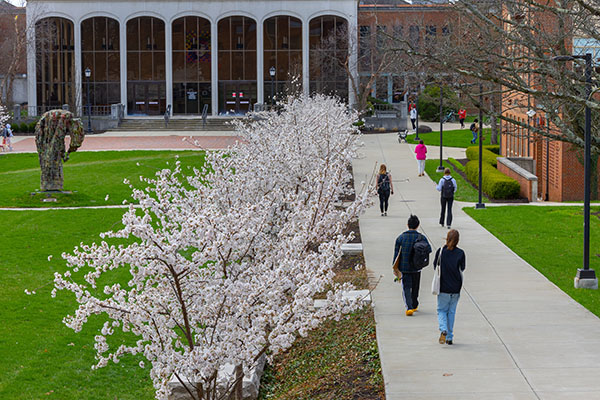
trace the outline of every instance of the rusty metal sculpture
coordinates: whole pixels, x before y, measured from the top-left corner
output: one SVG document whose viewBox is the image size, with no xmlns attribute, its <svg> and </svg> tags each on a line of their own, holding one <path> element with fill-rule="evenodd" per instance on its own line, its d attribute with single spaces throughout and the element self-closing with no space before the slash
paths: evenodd
<svg viewBox="0 0 600 400">
<path fill-rule="evenodd" d="M 58 109 L 46 112 L 37 124 L 35 130 L 36 144 L 41 170 L 41 191 L 63 191 L 63 169 L 62 164 L 69 159 L 69 154 L 76 151 L 81 145 L 84 139 L 84 130 L 80 119 L 74 117 L 72 113 L 68 111 Z M 65 138 L 68 133 L 70 137 L 69 149 L 65 153 Z"/>
</svg>

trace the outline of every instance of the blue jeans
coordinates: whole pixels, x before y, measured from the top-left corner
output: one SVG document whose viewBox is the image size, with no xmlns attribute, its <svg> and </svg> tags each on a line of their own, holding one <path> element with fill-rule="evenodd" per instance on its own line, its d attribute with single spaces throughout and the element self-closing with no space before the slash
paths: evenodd
<svg viewBox="0 0 600 400">
<path fill-rule="evenodd" d="M 438 296 L 437 305 L 437 309 L 439 328 L 440 332 L 447 332 L 447 340 L 453 340 L 453 329 L 455 318 L 457 304 L 460 297 L 460 293 L 440 293 Z"/>
<path fill-rule="evenodd" d="M 478 134 L 477 131 L 471 131 L 472 133 L 473 138 L 471 142 L 474 143 L 477 141 Z"/>
</svg>

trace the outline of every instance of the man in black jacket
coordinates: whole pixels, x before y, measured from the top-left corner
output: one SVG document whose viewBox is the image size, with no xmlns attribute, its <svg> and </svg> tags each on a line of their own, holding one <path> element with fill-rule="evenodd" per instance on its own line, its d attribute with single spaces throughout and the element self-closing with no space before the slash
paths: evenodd
<svg viewBox="0 0 600 400">
<path fill-rule="evenodd" d="M 414 266 L 411 257 L 415 242 L 420 241 L 425 241 L 429 247 L 429 252 L 431 252 L 431 248 L 425 236 L 417 231 L 420 222 L 417 216 L 411 215 L 408 220 L 408 230 L 399 235 L 395 242 L 395 246 L 393 262 L 395 262 L 397 257 L 400 257 L 398 265 L 398 269 L 402 274 L 401 280 L 403 288 L 403 295 L 407 310 L 405 314 L 411 317 L 418 307 L 418 296 L 419 292 L 421 271 Z"/>
</svg>

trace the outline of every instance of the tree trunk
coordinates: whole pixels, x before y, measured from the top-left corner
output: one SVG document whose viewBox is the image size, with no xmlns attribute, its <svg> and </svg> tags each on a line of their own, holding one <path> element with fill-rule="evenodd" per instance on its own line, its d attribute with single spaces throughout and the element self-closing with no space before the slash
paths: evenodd
<svg viewBox="0 0 600 400">
<path fill-rule="evenodd" d="M 495 103 L 495 96 L 491 96 L 490 107 L 490 113 L 491 135 L 491 144 L 493 145 L 497 145 L 498 143 L 498 121 L 496 117 L 495 116 L 495 108 L 496 110 Z"/>
<path fill-rule="evenodd" d="M 241 365 L 239 365 L 235 367 L 235 383 L 233 389 L 233 397 L 232 395 L 233 400 L 243 400 L 243 380 L 244 376 L 243 369 Z"/>
</svg>

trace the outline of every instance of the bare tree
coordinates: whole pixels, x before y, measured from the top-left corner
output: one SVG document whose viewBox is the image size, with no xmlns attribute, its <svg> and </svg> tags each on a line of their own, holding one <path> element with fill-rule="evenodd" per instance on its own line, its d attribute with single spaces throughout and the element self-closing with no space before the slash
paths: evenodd
<svg viewBox="0 0 600 400">
<path fill-rule="evenodd" d="M 342 79 L 349 79 L 351 90 L 355 100 L 354 108 L 360 113 L 364 113 L 368 107 L 368 99 L 372 92 L 373 87 L 377 79 L 384 72 L 391 71 L 396 55 L 391 46 L 391 41 L 387 35 L 371 29 L 358 32 L 346 25 L 341 28 L 337 29 L 329 35 L 316 47 L 312 49 L 311 64 L 319 67 L 311 71 L 311 76 L 335 76 L 340 77 L 340 73 L 344 73 Z"/>
</svg>

